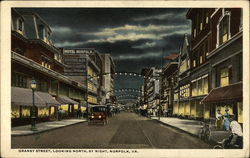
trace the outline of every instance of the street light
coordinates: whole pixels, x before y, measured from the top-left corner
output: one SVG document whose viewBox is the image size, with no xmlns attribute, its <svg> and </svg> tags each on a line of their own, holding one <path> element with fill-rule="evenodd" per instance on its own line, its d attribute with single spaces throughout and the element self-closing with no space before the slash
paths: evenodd
<svg viewBox="0 0 250 158">
<path fill-rule="evenodd" d="M 36 88 L 36 81 L 34 79 L 30 81 L 32 82 L 31 83 L 32 95 L 33 104 L 31 112 L 32 112 L 31 115 L 31 130 L 33 131 L 37 131 L 36 124 L 35 120 L 36 122 L 36 112 L 35 103 L 34 96 L 34 92 Z"/>
</svg>

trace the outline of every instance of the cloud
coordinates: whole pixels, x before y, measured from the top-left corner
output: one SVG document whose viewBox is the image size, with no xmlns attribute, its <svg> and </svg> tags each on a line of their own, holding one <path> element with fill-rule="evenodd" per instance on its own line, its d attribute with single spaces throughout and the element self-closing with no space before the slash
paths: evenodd
<svg viewBox="0 0 250 158">
<path fill-rule="evenodd" d="M 177 18 L 181 18 L 185 17 L 186 12 L 185 14 L 185 12 L 177 14 L 172 12 L 168 13 L 167 13 L 155 15 L 144 17 L 136 17 L 132 19 L 135 21 L 140 21 L 155 20 L 167 20 L 168 18 L 172 18 L 170 19 L 174 18 L 176 19 Z"/>
<path fill-rule="evenodd" d="M 140 45 L 134 46 L 131 48 L 136 48 L 141 49 L 150 48 L 156 46 L 157 43 L 155 42 L 147 42 L 145 43 Z"/>
<path fill-rule="evenodd" d="M 73 32 L 73 30 L 71 28 L 62 26 L 55 26 L 51 28 L 53 33 L 58 34 L 69 34 Z"/>
<path fill-rule="evenodd" d="M 57 47 L 72 47 L 84 44 L 84 42 L 75 42 L 63 41 L 65 42 L 61 42 L 55 43 L 56 48 Z"/>
<path fill-rule="evenodd" d="M 83 35 L 92 35 L 96 36 L 96 39 L 92 39 L 85 42 L 88 43 L 106 43 L 104 42 L 114 43 L 118 41 L 126 41 L 124 40 L 132 41 L 136 41 L 144 39 L 157 40 L 161 40 L 164 36 L 178 33 L 182 33 L 189 29 L 190 28 L 186 25 L 180 25 L 176 26 L 174 25 L 151 25 L 151 24 L 147 26 L 135 25 L 125 25 L 120 27 L 110 28 L 105 28 L 98 32 L 90 33 L 80 33 Z M 149 44 L 149 43 L 145 45 L 151 46 Z M 170 33 L 165 33 L 168 32 Z"/>
<path fill-rule="evenodd" d="M 133 33 L 130 33 L 126 34 L 117 34 L 116 36 L 110 37 L 103 39 L 99 39 L 89 40 L 85 43 L 106 43 L 104 42 L 114 43 L 118 41 L 124 41 L 126 40 L 131 41 L 135 41 L 143 39 L 152 39 L 157 40 L 161 39 L 161 37 L 155 34 L 139 34 Z"/>
<path fill-rule="evenodd" d="M 133 60 L 138 59 L 142 60 L 140 59 L 152 58 L 161 56 L 161 52 L 146 52 L 148 53 L 140 54 L 138 56 L 138 54 L 122 55 L 116 56 L 112 58 L 115 60 Z"/>
</svg>

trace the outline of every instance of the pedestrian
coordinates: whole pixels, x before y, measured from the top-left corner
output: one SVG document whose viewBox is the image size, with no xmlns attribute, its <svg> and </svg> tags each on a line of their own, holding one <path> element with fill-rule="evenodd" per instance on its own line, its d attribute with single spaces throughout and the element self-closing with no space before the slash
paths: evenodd
<svg viewBox="0 0 250 158">
<path fill-rule="evenodd" d="M 229 112 L 228 114 L 229 110 L 230 109 L 226 108 L 225 113 L 223 116 L 223 121 L 224 119 L 223 126 L 223 127 L 225 131 L 229 131 L 230 124 L 229 117 Z"/>
<path fill-rule="evenodd" d="M 223 115 L 222 117 L 221 111 L 222 110 L 218 109 L 216 115 L 216 128 L 218 129 L 222 129 Z"/>
<path fill-rule="evenodd" d="M 239 145 L 239 148 L 242 148 L 243 144 L 243 134 L 241 125 L 234 119 L 234 115 L 230 115 L 229 118 L 230 124 L 230 128 L 233 135 L 231 138 L 230 142 L 229 146 L 230 144 L 230 147 L 234 148 L 234 145 L 237 145 L 235 144 Z"/>
<path fill-rule="evenodd" d="M 62 117 L 62 110 L 61 112 L 62 108 L 61 107 L 58 111 L 58 120 L 60 121 Z"/>
<path fill-rule="evenodd" d="M 77 113 L 77 118 L 80 119 L 81 115 L 81 110 L 82 109 L 78 108 Z"/>
</svg>

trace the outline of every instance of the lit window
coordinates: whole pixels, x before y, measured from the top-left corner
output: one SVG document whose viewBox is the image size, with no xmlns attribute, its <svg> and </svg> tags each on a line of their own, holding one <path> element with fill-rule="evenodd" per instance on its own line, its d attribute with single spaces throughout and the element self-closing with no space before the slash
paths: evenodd
<svg viewBox="0 0 250 158">
<path fill-rule="evenodd" d="M 196 67 L 196 60 L 193 60 L 193 67 Z"/>
<path fill-rule="evenodd" d="M 194 29 L 193 33 L 194 39 L 196 36 L 196 29 Z"/>
<path fill-rule="evenodd" d="M 229 85 L 229 69 L 227 68 L 223 68 L 225 69 L 221 69 L 220 74 L 220 85 L 221 87 Z"/>
<path fill-rule="evenodd" d="M 52 68 L 51 67 L 49 63 L 48 65 L 48 69 Z"/>
<path fill-rule="evenodd" d="M 203 28 L 203 25 L 204 24 L 200 23 L 200 32 Z"/>
<path fill-rule="evenodd" d="M 44 66 L 44 61 L 42 61 L 42 66 Z"/>
<path fill-rule="evenodd" d="M 200 56 L 200 64 L 202 64 L 203 60 L 202 61 L 202 56 Z"/>
</svg>

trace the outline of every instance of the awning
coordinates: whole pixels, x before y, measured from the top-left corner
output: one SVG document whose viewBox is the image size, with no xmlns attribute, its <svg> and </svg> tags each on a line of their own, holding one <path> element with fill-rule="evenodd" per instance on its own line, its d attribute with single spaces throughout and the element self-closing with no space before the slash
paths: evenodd
<svg viewBox="0 0 250 158">
<path fill-rule="evenodd" d="M 227 102 L 238 101 L 242 101 L 243 95 L 242 82 L 234 84 L 233 84 L 223 87 L 216 88 L 211 90 L 210 92 L 201 102 L 206 104 L 211 103 L 220 103 Z"/>
<path fill-rule="evenodd" d="M 12 105 L 25 106 L 32 106 L 33 104 L 33 98 L 32 98 L 33 96 L 32 91 L 31 89 L 15 87 L 11 87 L 11 103 Z M 35 106 L 46 106 L 46 102 L 35 92 L 34 96 L 34 100 Z"/>
<path fill-rule="evenodd" d="M 39 95 L 38 96 L 42 98 L 42 100 L 44 100 L 45 101 L 47 105 L 51 106 L 52 105 L 60 105 L 60 103 L 54 99 L 51 95 L 45 92 L 37 92 L 35 93 Z"/>
<path fill-rule="evenodd" d="M 66 96 L 58 96 L 57 101 L 61 104 L 79 104 L 79 103 L 71 99 Z"/>
</svg>

